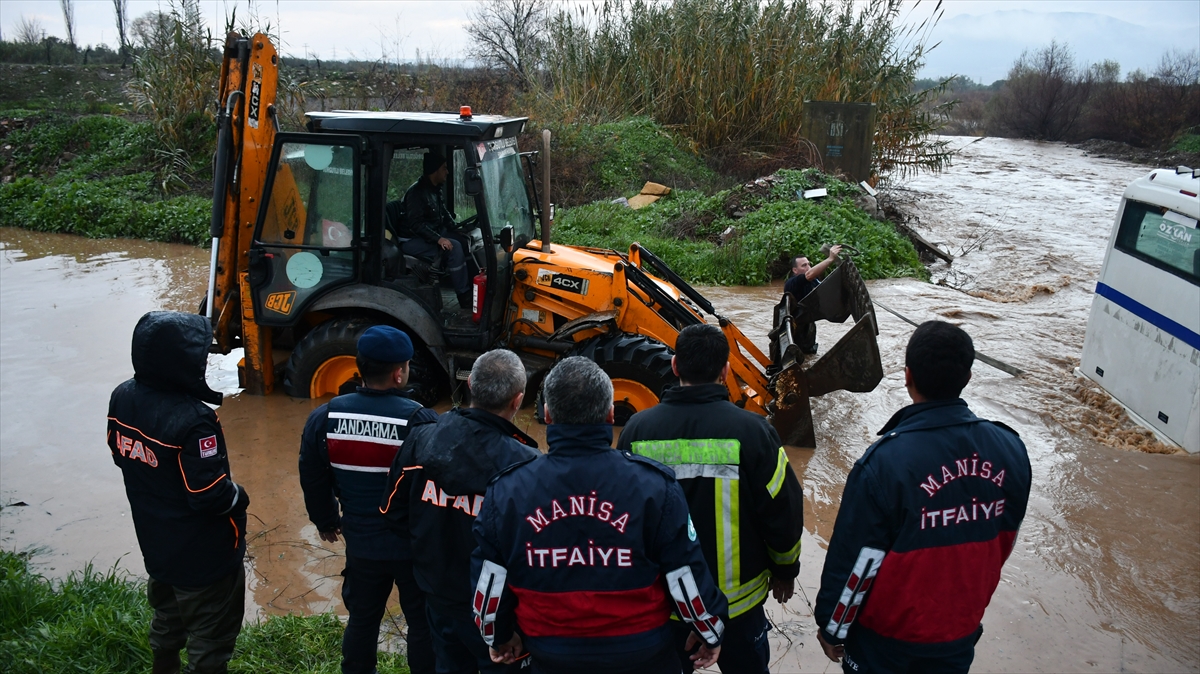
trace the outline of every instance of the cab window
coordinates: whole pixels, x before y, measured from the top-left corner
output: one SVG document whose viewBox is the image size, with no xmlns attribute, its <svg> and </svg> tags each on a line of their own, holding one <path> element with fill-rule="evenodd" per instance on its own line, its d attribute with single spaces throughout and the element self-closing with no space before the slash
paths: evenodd
<svg viewBox="0 0 1200 674">
<path fill-rule="evenodd" d="M 350 248 L 358 230 L 355 211 L 354 149 L 346 146 L 293 143 L 285 143 L 282 148 L 263 227 L 259 239 L 262 243 L 289 246 L 316 246 L 335 249 Z"/>
</svg>

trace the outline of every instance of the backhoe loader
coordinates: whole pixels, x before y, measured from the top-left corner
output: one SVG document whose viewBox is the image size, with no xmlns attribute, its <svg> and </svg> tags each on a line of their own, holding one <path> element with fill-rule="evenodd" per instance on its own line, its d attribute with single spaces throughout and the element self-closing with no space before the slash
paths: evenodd
<svg viewBox="0 0 1200 674">
<path fill-rule="evenodd" d="M 549 131 L 543 131 L 541 152 L 520 152 L 516 144 L 528 118 L 475 114 L 466 105 L 457 113 L 344 111 L 307 113 L 306 133 L 281 132 L 275 102 L 279 57 L 267 36 L 227 35 L 220 85 L 209 288 L 203 309 L 214 325 L 214 352 L 245 348 L 239 372 L 247 392 L 266 395 L 279 385 L 294 397 L 320 397 L 350 391 L 356 384 L 355 343 L 368 326 L 387 323 L 408 332 L 417 348 L 411 365 L 414 396 L 427 404 L 462 389 L 476 356 L 502 346 L 519 353 L 534 382 L 560 358 L 578 354 L 595 360 L 613 379 L 617 424 L 658 402 L 664 388 L 677 382 L 670 363 L 677 332 L 710 316 L 729 339 L 732 375 L 725 381 L 734 404 L 768 417 L 788 445 L 815 446 L 809 398 L 836 390 L 871 391 L 882 378 L 874 311 L 865 287 L 851 260 L 844 261 L 824 284 L 800 302 L 803 317 L 843 321 L 853 315 L 856 325 L 831 349 L 807 369 L 795 339 L 797 309 L 789 295 L 777 305 L 769 357 L 653 253 L 634 243 L 624 252 L 551 243 Z M 396 223 L 402 216 L 404 192 L 421 176 L 422 155 L 434 151 L 447 159 L 449 171 L 443 188 L 446 205 L 469 238 L 473 282 L 471 311 L 460 310 L 438 262 L 404 255 Z"/>
</svg>

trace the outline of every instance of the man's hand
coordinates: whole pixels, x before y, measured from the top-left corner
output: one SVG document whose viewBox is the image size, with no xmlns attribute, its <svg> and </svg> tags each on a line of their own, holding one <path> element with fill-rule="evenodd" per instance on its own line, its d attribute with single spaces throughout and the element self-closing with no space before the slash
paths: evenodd
<svg viewBox="0 0 1200 674">
<path fill-rule="evenodd" d="M 824 639 L 822 630 L 818 628 L 817 635 L 819 643 L 826 656 L 833 662 L 840 662 L 844 654 L 844 645 L 831 645 Z"/>
<path fill-rule="evenodd" d="M 709 647 L 695 632 L 691 632 L 688 637 L 685 643 L 685 651 L 689 651 L 699 643 L 700 649 L 694 654 L 690 656 L 690 660 L 694 663 L 694 667 L 699 668 L 707 668 L 712 666 L 718 661 L 721 647 Z"/>
<path fill-rule="evenodd" d="M 776 600 L 781 604 L 785 603 L 794 595 L 794 579 L 785 580 L 772 577 L 768 580 L 769 590 Z"/>
<path fill-rule="evenodd" d="M 521 654 L 523 650 L 523 644 L 519 634 L 514 632 L 513 637 L 506 643 L 500 646 L 499 649 L 493 648 L 489 648 L 490 659 L 495 663 L 500 664 L 511 664 L 515 662 Z"/>
<path fill-rule="evenodd" d="M 830 248 L 828 256 L 829 261 L 836 260 L 843 247 L 842 245 L 838 244 L 839 245 L 834 245 Z"/>
<path fill-rule="evenodd" d="M 318 532 L 321 540 L 332 543 L 338 542 L 339 536 L 343 530 L 339 527 L 335 529 L 327 532 Z"/>
<path fill-rule="evenodd" d="M 442 237 L 438 239 L 437 244 L 442 250 L 448 251 L 452 249 L 453 245 L 451 241 L 448 238 Z"/>
</svg>

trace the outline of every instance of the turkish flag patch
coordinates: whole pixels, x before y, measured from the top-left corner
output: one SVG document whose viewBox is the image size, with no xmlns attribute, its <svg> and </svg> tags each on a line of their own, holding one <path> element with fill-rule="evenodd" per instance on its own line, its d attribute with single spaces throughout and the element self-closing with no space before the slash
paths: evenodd
<svg viewBox="0 0 1200 674">
<path fill-rule="evenodd" d="M 199 442 L 200 452 L 201 458 L 208 458 L 216 455 L 218 451 L 218 443 L 216 435 L 201 438 Z"/>
</svg>

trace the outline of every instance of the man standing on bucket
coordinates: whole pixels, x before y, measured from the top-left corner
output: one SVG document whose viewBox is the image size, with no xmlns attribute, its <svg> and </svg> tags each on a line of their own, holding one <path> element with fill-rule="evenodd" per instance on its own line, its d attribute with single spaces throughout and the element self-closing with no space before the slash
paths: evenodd
<svg viewBox="0 0 1200 674">
<path fill-rule="evenodd" d="M 763 607 L 770 589 L 781 604 L 793 595 L 803 528 L 803 491 L 789 464 L 778 434 L 761 416 L 732 405 L 725 382 L 729 372 L 727 339 L 718 327 L 703 324 L 685 327 L 677 338 L 672 366 L 682 386 L 667 389 L 659 405 L 634 415 L 624 427 L 617 447 L 658 461 L 672 468 L 684 491 L 706 560 L 729 603 L 729 620 L 718 665 L 724 674 L 765 674 L 769 668 L 768 622 Z M 676 640 L 680 649 L 685 645 L 687 627 L 678 624 Z M 692 671 L 691 661 L 681 657 L 685 671 Z"/>
<path fill-rule="evenodd" d="M 961 329 L 946 322 L 932 321 L 920 325 L 909 340 L 905 356 L 905 383 L 913 403 L 897 412 L 850 471 L 829 545 L 815 609 L 818 642 L 831 661 L 842 661 L 844 672 L 856 674 L 968 673 L 982 629 L 981 618 L 996 588 L 1025 512 L 1031 485 L 1031 468 L 1025 447 L 1012 428 L 976 417 L 959 396 L 970 379 L 975 354 L 971 338 Z"/>
<path fill-rule="evenodd" d="M 114 389 L 109 405 L 107 441 L 115 464 L 122 470 L 136 533 L 149 577 L 147 593 L 153 612 L 149 638 L 153 658 L 151 674 L 177 674 L 180 670 L 180 649 L 188 647 L 188 672 L 219 674 L 226 672 L 242 624 L 245 590 L 246 509 L 250 501 L 246 491 L 232 480 L 224 436 L 216 414 L 206 403 L 219 406 L 223 394 L 210 389 L 205 380 L 208 350 L 212 337 L 210 322 L 201 315 L 160 311 L 144 315 L 133 330 L 132 355 L 135 376 Z"/>
<path fill-rule="evenodd" d="M 364 331 L 357 343 L 357 365 L 363 384 L 356 393 L 339 396 L 312 412 L 305 425 L 299 459 L 299 474 L 308 514 L 323 541 L 336 542 L 340 533 L 346 537 L 346 565 L 343 575 L 342 595 L 349 617 L 343 637 L 343 674 L 371 674 L 375 672 L 379 628 L 393 584 L 396 588 L 407 625 L 408 662 L 413 674 L 433 674 L 434 658 L 425 611 L 425 599 L 414 578 L 412 554 L 407 537 L 392 531 L 379 511 L 390 465 L 413 425 L 436 421 L 437 414 L 404 396 L 414 345 L 405 333 L 391 326 L 373 326 Z"/>
</svg>

